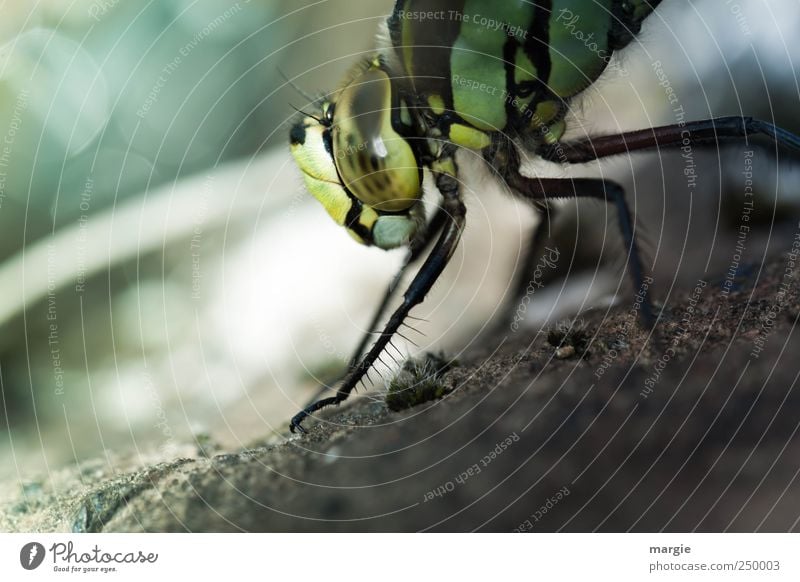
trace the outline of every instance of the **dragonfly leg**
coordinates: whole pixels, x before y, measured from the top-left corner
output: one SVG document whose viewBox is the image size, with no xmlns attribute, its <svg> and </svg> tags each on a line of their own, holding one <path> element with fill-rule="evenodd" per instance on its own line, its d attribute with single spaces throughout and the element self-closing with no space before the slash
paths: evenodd
<svg viewBox="0 0 800 582">
<path fill-rule="evenodd" d="M 384 316 L 392 299 L 395 295 L 400 283 L 409 269 L 428 249 L 444 225 L 446 215 L 443 209 L 439 208 L 429 222 L 425 229 L 420 236 L 411 241 L 408 253 L 402 265 L 389 284 L 380 303 L 374 312 L 366 331 L 363 335 L 348 364 L 347 369 L 338 379 L 342 379 L 356 367 L 381 320 Z M 306 406 L 310 405 L 320 399 L 331 387 L 324 384 L 318 388 L 316 393 Z"/>
<path fill-rule="evenodd" d="M 466 209 L 461 199 L 458 182 L 455 175 L 455 166 L 450 159 L 441 161 L 451 171 L 438 171 L 434 168 L 436 184 L 443 197 L 441 207 L 444 217 L 441 233 L 434 247 L 405 292 L 403 302 L 393 313 L 377 340 L 369 350 L 349 372 L 334 396 L 321 399 L 309 405 L 291 419 L 290 430 L 304 432 L 302 424 L 307 417 L 328 406 L 338 404 L 347 399 L 356 385 L 378 359 L 413 307 L 421 303 L 448 263 L 461 237 L 465 223 Z"/>
<path fill-rule="evenodd" d="M 535 203 L 546 203 L 550 200 L 561 198 L 581 198 L 585 197 L 599 199 L 614 205 L 617 211 L 619 227 L 628 253 L 627 260 L 635 287 L 640 290 L 643 298 L 640 311 L 642 323 L 649 328 L 655 324 L 654 311 L 649 291 L 649 286 L 645 284 L 645 270 L 641 257 L 635 235 L 635 223 L 626 200 L 624 189 L 618 184 L 609 180 L 586 178 L 571 179 L 535 178 L 522 175 L 519 170 L 520 164 L 518 154 L 512 148 L 503 147 L 487 154 L 487 159 L 500 173 L 513 192 Z"/>
<path fill-rule="evenodd" d="M 768 137 L 778 145 L 800 152 L 800 137 L 770 123 L 748 117 L 724 117 L 720 118 L 664 126 L 591 138 L 572 142 L 567 142 L 544 146 L 537 154 L 548 160 L 556 162 L 583 163 L 609 156 L 656 148 L 673 148 L 691 145 L 717 145 L 724 141 L 736 138 L 747 140 L 751 137 L 759 135 Z"/>
</svg>

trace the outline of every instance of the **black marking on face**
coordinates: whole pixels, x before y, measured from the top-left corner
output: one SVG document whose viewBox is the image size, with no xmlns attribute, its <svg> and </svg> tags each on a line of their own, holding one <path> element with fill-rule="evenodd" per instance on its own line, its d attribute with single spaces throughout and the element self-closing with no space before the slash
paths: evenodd
<svg viewBox="0 0 800 582">
<path fill-rule="evenodd" d="M 302 122 L 293 125 L 290 131 L 290 145 L 302 145 L 305 143 L 306 135 L 306 131 L 305 127 Z"/>
<path fill-rule="evenodd" d="M 330 129 L 326 129 L 322 134 L 323 144 L 326 151 L 333 159 L 334 154 L 333 151 L 333 145 L 331 133 Z"/>
<path fill-rule="evenodd" d="M 370 230 L 359 222 L 363 206 L 360 200 L 355 199 L 348 191 L 348 195 L 351 201 L 351 206 L 347 213 L 345 220 L 345 226 L 363 239 L 365 243 L 369 245 L 373 244 L 372 234 Z"/>
</svg>

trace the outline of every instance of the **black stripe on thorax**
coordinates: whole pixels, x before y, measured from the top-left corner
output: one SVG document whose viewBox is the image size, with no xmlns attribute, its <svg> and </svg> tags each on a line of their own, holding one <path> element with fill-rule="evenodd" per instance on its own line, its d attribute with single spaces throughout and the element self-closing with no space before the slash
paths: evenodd
<svg viewBox="0 0 800 582">
<path fill-rule="evenodd" d="M 398 0 L 392 15 L 388 21 L 391 40 L 397 54 L 406 69 L 406 73 L 411 75 L 411 83 L 418 94 L 425 95 L 437 94 L 441 96 L 448 108 L 452 107 L 451 71 L 450 62 L 452 47 L 460 32 L 461 21 L 454 15 L 463 13 L 464 0 Z M 409 32 L 413 48 L 410 62 L 406 62 L 403 44 L 404 40 L 403 31 Z M 444 14 L 444 19 L 408 18 L 408 14 L 416 14 L 420 12 Z M 401 12 L 407 16 L 401 18 Z"/>
<path fill-rule="evenodd" d="M 541 86 L 546 87 L 549 81 L 552 65 L 550 51 L 550 37 L 549 33 L 552 10 L 552 0 L 538 0 L 535 6 L 533 20 L 524 47 L 526 54 L 535 67 Z"/>
<path fill-rule="evenodd" d="M 508 35 L 503 48 L 503 60 L 506 77 L 505 83 L 506 87 L 505 103 L 506 121 L 507 125 L 516 126 L 518 122 L 519 113 L 517 109 L 514 105 L 514 99 L 520 95 L 520 89 L 516 83 L 516 53 L 520 43 L 512 35 Z"/>
</svg>

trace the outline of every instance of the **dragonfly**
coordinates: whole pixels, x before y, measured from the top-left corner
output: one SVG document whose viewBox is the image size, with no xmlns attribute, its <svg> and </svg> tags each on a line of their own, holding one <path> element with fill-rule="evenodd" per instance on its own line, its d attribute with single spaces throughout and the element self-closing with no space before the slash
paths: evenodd
<svg viewBox="0 0 800 582">
<path fill-rule="evenodd" d="M 644 291 L 639 312 L 642 326 L 653 327 L 656 319 L 635 230 L 635 223 L 622 187 L 612 180 L 597 178 L 547 178 L 524 175 L 521 162 L 529 155 L 567 166 L 643 150 L 717 145 L 721 142 L 761 135 L 788 149 L 800 151 L 799 137 L 766 121 L 740 116 L 700 120 L 575 140 L 564 139 L 570 103 L 593 84 L 608 67 L 615 53 L 629 45 L 663 0 L 398 0 L 384 26 L 382 46 L 355 65 L 337 89 L 313 101 L 313 112 L 300 111 L 290 130 L 290 148 L 308 190 L 355 241 L 382 249 L 407 248 L 406 257 L 376 311 L 369 329 L 377 328 L 408 269 L 422 262 L 373 344 L 366 333 L 334 395 L 314 401 L 292 418 L 289 430 L 304 432 L 303 421 L 323 408 L 343 402 L 376 363 L 442 273 L 458 245 L 467 220 L 456 154 L 461 148 L 476 152 L 511 193 L 530 202 L 534 211 L 545 217 L 553 200 L 591 198 L 613 205 L 627 254 L 627 269 L 635 287 Z M 435 210 L 427 213 L 423 199 L 423 172 L 430 172 L 439 195 Z M 534 228 L 531 249 L 541 244 L 543 228 Z"/>
</svg>

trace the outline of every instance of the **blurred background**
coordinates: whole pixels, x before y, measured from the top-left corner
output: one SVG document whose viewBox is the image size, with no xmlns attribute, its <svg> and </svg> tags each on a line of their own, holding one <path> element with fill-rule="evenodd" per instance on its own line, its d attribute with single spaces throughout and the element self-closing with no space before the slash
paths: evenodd
<svg viewBox="0 0 800 582">
<path fill-rule="evenodd" d="M 288 123 L 309 100 L 285 80 L 314 95 L 334 88 L 347 69 L 375 45 L 375 33 L 393 5 L 392 1 L 178 0 L 134 3 L 111 0 L 0 1 L 0 382 L 4 415 L 0 416 L 0 478 L 16 479 L 114 451 L 177 450 L 186 442 L 208 449 L 239 447 L 282 434 L 288 418 L 345 364 L 402 255 L 357 246 L 307 193 L 287 152 Z M 797 132 L 800 5 L 794 0 L 758 0 L 734 2 L 665 0 L 634 45 L 618 56 L 602 79 L 575 104 L 569 136 L 576 137 L 676 122 L 676 100 L 688 120 L 742 114 L 764 118 Z M 781 250 L 797 230 L 800 160 L 761 145 L 692 152 L 695 187 L 687 188 L 686 161 L 680 154 L 654 153 L 568 169 L 531 160 L 526 171 L 554 176 L 601 175 L 624 183 L 642 230 L 661 301 L 702 277 L 724 276 L 735 254 L 751 148 L 758 231 L 749 235 L 742 264 Z M 429 319 L 416 343 L 456 354 L 469 345 L 509 297 L 511 273 L 523 254 L 533 219 L 528 208 L 505 194 L 477 164 L 464 163 L 469 221 L 466 237 L 445 275 L 416 315 Z M 622 268 L 614 213 L 601 204 L 564 205 L 554 237 L 565 259 L 527 313 L 530 329 L 631 293 Z"/>
</svg>

